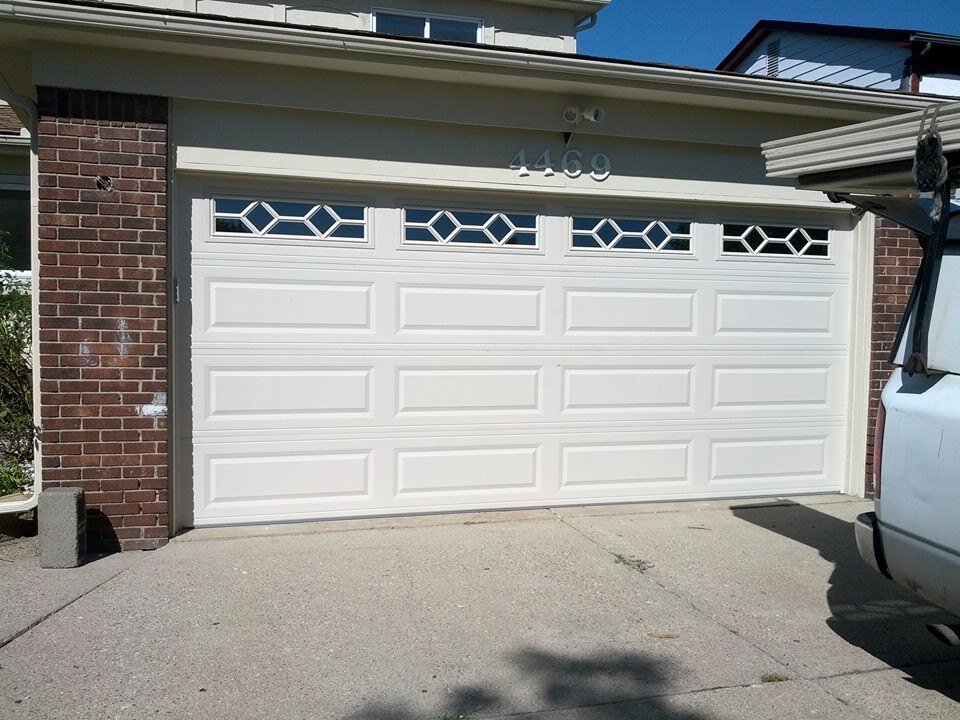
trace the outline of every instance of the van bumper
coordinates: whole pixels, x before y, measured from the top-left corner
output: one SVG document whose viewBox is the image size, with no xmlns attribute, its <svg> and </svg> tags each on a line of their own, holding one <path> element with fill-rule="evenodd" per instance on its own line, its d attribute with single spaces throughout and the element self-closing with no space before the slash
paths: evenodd
<svg viewBox="0 0 960 720">
<path fill-rule="evenodd" d="M 859 551 L 864 561 L 878 572 L 927 601 L 960 617 L 960 554 L 954 553 L 881 524 L 874 512 L 860 514 L 854 523 L 856 539 Z"/>
<path fill-rule="evenodd" d="M 882 541 L 875 512 L 869 512 L 858 515 L 854 524 L 856 541 L 860 554 L 864 561 L 876 571 L 888 578 L 891 577 L 887 567 L 886 559 L 884 555 Z"/>
</svg>

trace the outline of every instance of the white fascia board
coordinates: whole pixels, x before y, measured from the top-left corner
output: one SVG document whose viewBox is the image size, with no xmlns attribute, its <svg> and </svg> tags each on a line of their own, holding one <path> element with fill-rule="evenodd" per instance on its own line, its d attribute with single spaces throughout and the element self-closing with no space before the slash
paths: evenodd
<svg viewBox="0 0 960 720">
<path fill-rule="evenodd" d="M 807 175 L 816 175 L 833 171 L 861 168 L 869 175 L 871 166 L 878 166 L 877 182 L 889 182 L 890 164 L 912 161 L 921 127 L 926 129 L 935 117 L 945 153 L 960 152 L 960 102 L 939 106 L 936 111 L 918 111 L 896 116 L 768 142 L 762 145 L 768 177 L 795 179 Z M 857 182 L 863 182 L 863 176 Z"/>
<path fill-rule="evenodd" d="M 640 64 L 482 46 L 449 45 L 280 24 L 138 10 L 110 5 L 73 5 L 41 0 L 0 0 L 0 39 L 28 47 L 38 42 L 77 42 L 108 47 L 128 47 L 203 56 L 258 60 L 291 65 L 323 66 L 403 77 L 416 77 L 545 90 L 585 92 L 598 97 L 653 98 L 687 105 L 857 120 L 925 107 L 938 100 L 921 96 L 838 86 L 829 86 L 670 66 Z"/>
</svg>

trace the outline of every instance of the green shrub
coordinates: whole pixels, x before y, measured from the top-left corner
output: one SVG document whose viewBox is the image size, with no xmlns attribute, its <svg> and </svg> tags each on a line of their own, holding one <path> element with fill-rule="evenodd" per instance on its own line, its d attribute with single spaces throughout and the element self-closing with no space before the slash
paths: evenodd
<svg viewBox="0 0 960 720">
<path fill-rule="evenodd" d="M 33 421 L 32 375 L 30 351 L 32 326 L 30 282 L 8 273 L 0 273 L 0 494 L 5 494 L 32 483 L 32 467 L 36 428 Z M 0 270 L 9 269 L 9 252 L 6 233 L 0 232 Z"/>
<path fill-rule="evenodd" d="M 32 485 L 33 479 L 31 467 L 15 459 L 9 459 L 0 463 L 0 496 L 18 492 L 24 488 Z"/>
</svg>

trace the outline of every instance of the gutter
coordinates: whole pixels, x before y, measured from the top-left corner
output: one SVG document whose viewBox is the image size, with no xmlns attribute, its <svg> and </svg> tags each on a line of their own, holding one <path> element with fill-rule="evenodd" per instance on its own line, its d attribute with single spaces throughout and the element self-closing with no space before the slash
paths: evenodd
<svg viewBox="0 0 960 720">
<path fill-rule="evenodd" d="M 764 78 L 724 72 L 530 50 L 379 36 L 368 32 L 327 29 L 267 21 L 243 20 L 176 11 L 136 9 L 124 6 L 63 0 L 54 3 L 42 0 L 0 0 L 0 16 L 10 26 L 21 23 L 78 33 L 111 33 L 127 40 L 134 34 L 151 34 L 162 40 L 188 41 L 192 53 L 202 55 L 203 45 L 218 45 L 235 51 L 251 44 L 265 50 L 288 48 L 300 53 L 327 53 L 355 61 L 359 58 L 390 68 L 390 72 L 404 74 L 403 65 L 441 63 L 448 69 L 478 73 L 488 71 L 503 78 L 510 71 L 523 76 L 539 75 L 574 81 L 622 81 L 635 90 L 651 89 L 691 98 L 710 91 L 734 101 L 751 98 L 785 106 L 783 112 L 798 105 L 819 106 L 836 105 L 846 118 L 857 112 L 905 111 L 923 108 L 939 100 L 890 92 L 809 83 L 793 80 Z"/>
<path fill-rule="evenodd" d="M 39 295 L 38 291 L 39 265 L 38 253 L 39 223 L 37 130 L 38 118 L 38 107 L 31 99 L 0 85 L 0 99 L 12 106 L 20 108 L 28 114 L 28 125 L 29 139 L 17 138 L 22 145 L 24 141 L 29 142 L 30 152 L 30 225 L 31 249 L 31 272 L 33 280 L 31 284 L 32 326 L 31 360 L 33 372 L 33 408 L 34 422 L 39 428 L 40 422 L 39 343 Z M 34 440 L 34 481 L 31 495 L 24 500 L 0 503 L 0 514 L 25 512 L 36 508 L 42 488 L 42 458 L 39 438 Z"/>
<path fill-rule="evenodd" d="M 910 56 L 904 61 L 900 88 L 901 92 L 918 92 L 919 86 L 915 86 L 915 81 L 919 80 L 918 64 L 933 48 L 933 42 L 927 42 L 922 49 L 914 49 Z"/>
</svg>

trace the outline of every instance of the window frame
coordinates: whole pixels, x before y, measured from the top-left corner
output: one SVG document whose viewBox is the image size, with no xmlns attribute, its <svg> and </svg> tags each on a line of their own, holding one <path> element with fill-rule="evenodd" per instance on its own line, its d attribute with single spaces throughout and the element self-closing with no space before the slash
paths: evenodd
<svg viewBox="0 0 960 720">
<path fill-rule="evenodd" d="M 539 211 L 528 211 L 515 208 L 496 210 L 492 210 L 487 206 L 471 206 L 458 203 L 445 207 L 431 208 L 429 202 L 415 202 L 399 203 L 400 221 L 399 249 L 404 250 L 453 252 L 514 253 L 521 255 L 544 255 L 543 228 L 543 213 Z M 409 210 L 444 212 L 481 213 L 508 215 L 512 213 L 531 216 L 534 220 L 533 228 L 518 230 L 524 233 L 534 233 L 535 245 L 499 244 L 492 242 L 487 244 L 463 242 L 449 242 L 413 240 L 407 240 L 406 233 L 408 226 L 407 214 Z M 414 227 L 421 227 L 421 223 L 413 222 Z"/>
<path fill-rule="evenodd" d="M 725 261 L 782 262 L 793 263 L 808 262 L 822 264 L 837 264 L 834 255 L 834 227 L 818 222 L 797 223 L 783 220 L 755 221 L 721 220 L 717 223 L 719 233 L 718 258 Z M 824 230 L 827 234 L 826 240 L 816 241 L 813 244 L 827 248 L 827 255 L 787 253 L 743 252 L 727 251 L 724 244 L 729 240 L 739 240 L 737 236 L 726 235 L 727 225 L 740 225 L 750 228 L 778 227 L 805 230 Z M 789 242 L 777 237 L 776 242 Z"/>
<path fill-rule="evenodd" d="M 451 15 L 440 13 L 431 13 L 392 9 L 385 7 L 375 7 L 370 9 L 370 27 L 372 32 L 382 32 L 377 29 L 377 18 L 379 13 L 422 19 L 424 20 L 424 37 L 404 36 L 416 39 L 433 39 L 430 34 L 430 19 L 448 20 L 476 24 L 476 44 L 484 44 L 484 22 L 482 18 L 465 16 Z M 446 42 L 455 42 L 446 40 L 440 40 Z"/>
<path fill-rule="evenodd" d="M 315 193 L 293 193 L 273 192 L 258 198 L 252 198 L 249 194 L 226 189 L 212 191 L 206 199 L 208 217 L 207 241 L 213 243 L 237 243 L 261 245 L 280 244 L 319 248 L 374 248 L 372 201 L 368 198 L 325 195 L 322 203 L 317 203 Z M 236 233 L 216 230 L 216 220 L 225 216 L 232 217 L 235 213 L 218 213 L 216 209 L 216 200 L 232 200 L 256 203 L 287 202 L 328 207 L 339 204 L 362 208 L 363 212 L 363 221 L 349 221 L 349 225 L 361 225 L 364 230 L 364 238 L 343 238 L 285 234 Z"/>
<path fill-rule="evenodd" d="M 592 214 L 568 209 L 566 214 L 568 227 L 567 254 L 577 254 L 586 253 L 615 256 L 625 254 L 681 258 L 686 257 L 696 257 L 695 232 L 696 220 L 691 217 L 683 219 L 669 215 L 663 215 L 656 213 L 649 213 L 645 215 L 634 213 L 596 212 Z M 589 236 L 592 232 L 574 230 L 575 220 L 579 218 L 601 218 L 601 224 L 611 220 L 619 225 L 619 221 L 632 221 L 647 222 L 648 226 L 654 223 L 686 223 L 690 225 L 689 233 L 675 233 L 687 238 L 689 242 L 688 250 L 671 250 L 660 248 L 629 248 L 616 245 L 604 247 L 579 247 L 574 244 L 576 236 Z M 636 233 L 623 233 L 628 236 Z"/>
</svg>

